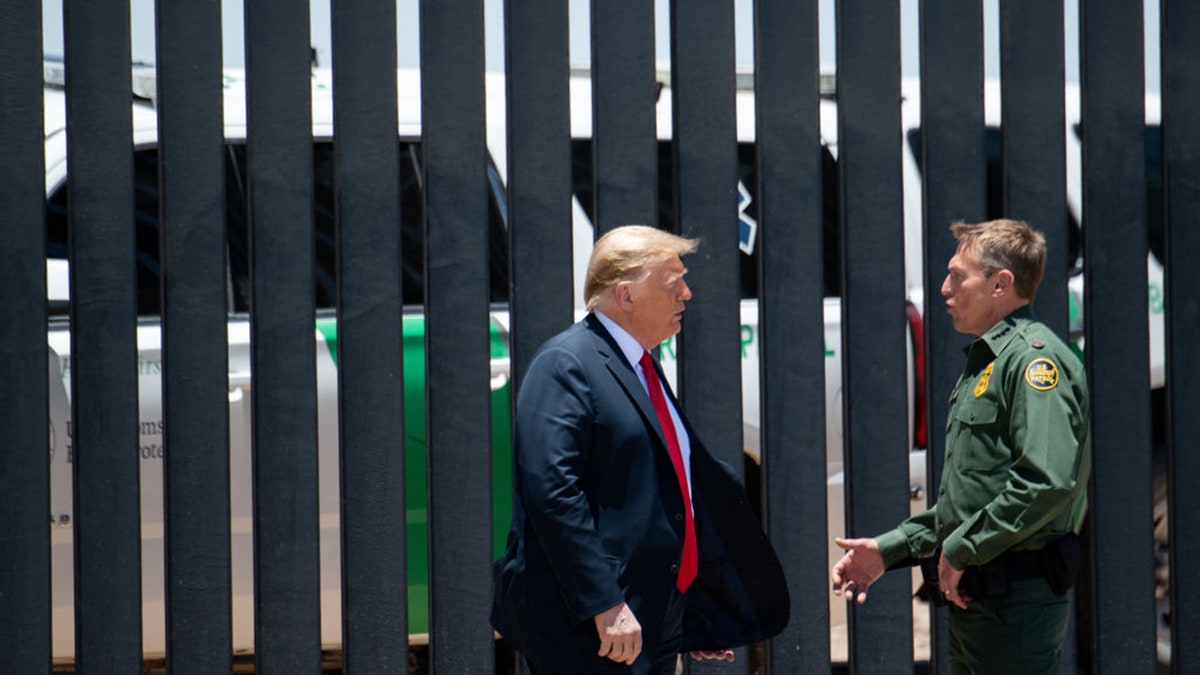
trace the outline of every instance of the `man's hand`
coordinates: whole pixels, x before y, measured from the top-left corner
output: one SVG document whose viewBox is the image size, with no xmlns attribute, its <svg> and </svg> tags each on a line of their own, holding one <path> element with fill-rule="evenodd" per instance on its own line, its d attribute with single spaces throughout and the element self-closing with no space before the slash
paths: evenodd
<svg viewBox="0 0 1200 675">
<path fill-rule="evenodd" d="M 962 609 L 967 609 L 967 603 L 973 600 L 958 589 L 963 572 L 954 568 L 942 552 L 939 557 L 938 568 L 939 585 L 946 600 Z"/>
<path fill-rule="evenodd" d="M 600 641 L 599 656 L 608 658 L 616 662 L 632 665 L 642 650 L 642 627 L 627 604 L 624 602 L 594 617 Z"/>
<path fill-rule="evenodd" d="M 866 603 L 868 587 L 886 571 L 881 553 L 875 539 L 847 539 L 835 538 L 834 543 L 848 552 L 831 568 L 832 589 L 836 595 L 842 595 L 849 601 L 857 600 L 859 604 Z"/>
<path fill-rule="evenodd" d="M 729 649 L 723 650 L 699 650 L 690 652 L 691 658 L 696 661 L 707 660 L 721 660 L 732 663 L 735 659 L 733 650 Z"/>
</svg>

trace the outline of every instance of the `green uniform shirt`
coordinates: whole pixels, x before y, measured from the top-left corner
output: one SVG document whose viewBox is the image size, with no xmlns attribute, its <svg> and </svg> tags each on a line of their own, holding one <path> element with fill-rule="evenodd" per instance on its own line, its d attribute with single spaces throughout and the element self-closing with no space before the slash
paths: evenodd
<svg viewBox="0 0 1200 675">
<path fill-rule="evenodd" d="M 1031 307 L 1025 305 L 1006 317 L 968 347 L 965 368 L 952 394 L 947 426 L 945 465 L 935 506 L 909 519 L 876 539 L 888 568 L 904 560 L 930 556 L 939 543 L 949 562 L 957 569 L 983 564 L 1008 550 L 1033 550 L 1078 527 L 1084 514 L 1091 459 L 1087 382 L 1079 359 L 1053 332 L 1035 319 Z"/>
</svg>

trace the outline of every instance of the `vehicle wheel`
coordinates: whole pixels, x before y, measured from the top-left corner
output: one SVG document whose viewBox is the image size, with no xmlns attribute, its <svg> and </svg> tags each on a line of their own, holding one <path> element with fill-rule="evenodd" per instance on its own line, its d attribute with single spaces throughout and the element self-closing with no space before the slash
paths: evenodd
<svg viewBox="0 0 1200 675">
<path fill-rule="evenodd" d="M 744 486 L 753 511 L 761 523 L 763 509 L 762 498 L 763 492 L 761 467 L 754 457 L 748 453 L 743 453 Z"/>
<path fill-rule="evenodd" d="M 1153 489 L 1153 528 L 1155 564 L 1155 598 L 1156 612 L 1157 654 L 1159 663 L 1165 665 L 1170 664 L 1171 650 L 1170 619 L 1170 586 L 1167 481 L 1165 467 L 1159 467 L 1156 461 Z"/>
</svg>

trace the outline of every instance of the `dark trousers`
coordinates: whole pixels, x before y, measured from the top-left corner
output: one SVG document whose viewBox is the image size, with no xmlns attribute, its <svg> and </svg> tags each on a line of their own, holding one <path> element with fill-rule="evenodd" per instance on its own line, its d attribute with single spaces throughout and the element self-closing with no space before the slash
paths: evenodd
<svg viewBox="0 0 1200 675">
<path fill-rule="evenodd" d="M 672 597 L 663 625 L 662 639 L 657 652 L 653 657 L 649 675 L 675 675 L 677 659 L 683 635 L 683 627 L 682 623 L 684 610 L 683 595 L 673 590 Z"/>
<path fill-rule="evenodd" d="M 1069 618 L 1070 596 L 1055 596 L 1043 579 L 1021 579 L 1013 582 L 1009 592 L 1003 596 L 972 601 L 966 610 L 950 607 L 949 628 L 949 664 L 951 675 L 1043 675 L 1060 674 L 1063 670 L 1063 646 Z"/>
</svg>

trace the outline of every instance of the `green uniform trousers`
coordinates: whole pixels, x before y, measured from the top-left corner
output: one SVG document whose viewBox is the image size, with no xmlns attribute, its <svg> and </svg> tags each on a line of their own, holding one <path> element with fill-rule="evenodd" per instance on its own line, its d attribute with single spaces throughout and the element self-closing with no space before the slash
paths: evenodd
<svg viewBox="0 0 1200 675">
<path fill-rule="evenodd" d="M 954 675 L 1011 675 L 1058 674 L 1063 670 L 1063 645 L 1069 619 L 1071 594 L 1056 597 L 1043 579 L 1022 579 L 1011 582 L 1009 593 L 1003 596 L 986 598 L 970 602 L 966 610 L 950 606 L 948 646 L 950 673 Z"/>
</svg>

